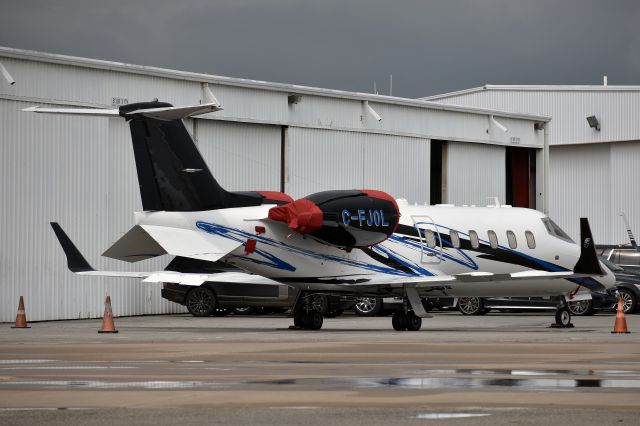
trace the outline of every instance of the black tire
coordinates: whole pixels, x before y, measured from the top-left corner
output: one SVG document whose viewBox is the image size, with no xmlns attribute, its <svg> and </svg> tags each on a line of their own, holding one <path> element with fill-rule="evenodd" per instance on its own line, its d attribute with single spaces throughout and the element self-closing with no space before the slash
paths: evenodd
<svg viewBox="0 0 640 426">
<path fill-rule="evenodd" d="M 407 327 L 406 327 L 408 331 L 419 331 L 421 327 L 422 323 L 422 318 L 418 317 L 414 312 L 410 312 L 406 315 L 407 319 L 406 323 Z"/>
<path fill-rule="evenodd" d="M 596 312 L 593 306 L 593 302 L 592 298 L 587 300 L 583 300 L 571 302 L 568 303 L 568 308 L 572 315 L 583 316 L 592 315 Z"/>
<path fill-rule="evenodd" d="M 392 320 L 392 325 L 395 331 L 402 331 L 407 330 L 408 322 L 407 316 L 403 310 L 397 310 L 393 313 Z"/>
<path fill-rule="evenodd" d="M 484 299 L 477 297 L 462 297 L 458 299 L 458 310 L 464 315 L 482 315 L 484 310 Z"/>
<path fill-rule="evenodd" d="M 200 286 L 189 291 L 185 299 L 185 304 L 190 314 L 197 317 L 206 317 L 212 315 L 216 308 L 217 303 L 215 295 L 213 291 L 206 287 Z"/>
<path fill-rule="evenodd" d="M 623 288 L 618 288 L 618 291 L 623 300 L 624 314 L 630 314 L 636 311 L 637 305 L 637 300 L 633 292 L 627 289 Z M 616 307 L 617 309 L 617 304 Z"/>
<path fill-rule="evenodd" d="M 237 315 L 250 315 L 254 314 L 254 310 L 255 311 L 253 307 L 237 307 L 233 309 L 234 314 Z"/>
<path fill-rule="evenodd" d="M 213 312 L 213 316 L 218 317 L 222 317 L 226 316 L 231 313 L 231 310 L 228 308 L 220 307 L 216 307 Z"/>
<path fill-rule="evenodd" d="M 323 317 L 322 313 L 315 309 L 306 313 L 306 317 L 304 321 L 304 328 L 310 330 L 318 330 L 322 328 L 323 322 Z"/>
<path fill-rule="evenodd" d="M 322 294 L 316 294 L 312 294 L 308 295 L 308 302 L 313 310 L 317 311 L 324 315 L 328 309 L 328 301 L 326 296 Z"/>
<path fill-rule="evenodd" d="M 571 314 L 570 310 L 566 307 L 562 307 L 557 310 L 555 316 L 555 321 L 556 325 L 562 328 L 566 328 L 571 326 Z"/>
<path fill-rule="evenodd" d="M 356 315 L 361 316 L 376 316 L 382 311 L 383 305 L 382 299 L 378 298 L 363 297 L 359 298 L 356 298 L 356 302 L 353 307 L 353 311 Z"/>
</svg>

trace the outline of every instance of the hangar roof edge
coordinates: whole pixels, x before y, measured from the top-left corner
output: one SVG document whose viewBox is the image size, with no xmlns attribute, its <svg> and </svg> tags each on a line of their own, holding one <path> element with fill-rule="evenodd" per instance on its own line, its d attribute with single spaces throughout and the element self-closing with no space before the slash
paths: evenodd
<svg viewBox="0 0 640 426">
<path fill-rule="evenodd" d="M 417 98 L 421 100 L 430 101 L 448 98 L 463 95 L 493 90 L 498 91 L 512 91 L 535 92 L 590 92 L 640 92 L 640 85 L 548 85 L 494 85 L 489 84 L 481 86 L 452 92 Z"/>
<path fill-rule="evenodd" d="M 547 122 L 551 120 L 550 116 L 514 112 L 482 108 L 453 105 L 446 105 L 426 99 L 414 99 L 322 88 L 228 77 L 133 64 L 42 52 L 0 46 L 0 56 L 29 60 L 72 65 L 90 68 L 102 69 L 193 81 L 204 82 L 234 86 L 284 92 L 295 94 L 310 95 L 376 102 L 428 109 L 461 112 L 484 115 L 494 115 L 502 117 Z"/>
</svg>

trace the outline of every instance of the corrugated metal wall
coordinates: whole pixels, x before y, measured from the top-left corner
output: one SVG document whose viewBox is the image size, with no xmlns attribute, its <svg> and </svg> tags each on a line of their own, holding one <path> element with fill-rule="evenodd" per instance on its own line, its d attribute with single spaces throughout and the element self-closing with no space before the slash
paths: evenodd
<svg viewBox="0 0 640 426">
<path fill-rule="evenodd" d="M 196 135 L 198 147 L 214 176 L 224 188 L 232 191 L 265 190 L 280 191 L 281 127 L 275 126 L 205 120 L 198 120 Z"/>
<path fill-rule="evenodd" d="M 0 226 L 2 246 L 0 253 L 0 321 L 12 321 L 15 317 L 18 297 L 24 294 L 29 320 L 97 317 L 102 315 L 105 291 L 111 293 L 115 315 L 173 312 L 181 310 L 177 305 L 162 301 L 158 285 L 143 284 L 136 280 L 77 277 L 67 270 L 65 258 L 49 225 L 50 221 L 59 221 L 94 267 L 132 269 L 130 265 L 101 257 L 101 252 L 133 225 L 132 211 L 141 209 L 130 139 L 124 121 L 116 119 L 45 116 L 20 112 L 28 103 L 0 100 L 0 122 L 9 124 L 0 127 L 0 196 L 3 204 Z M 162 268 L 168 259 L 159 259 L 135 265 L 142 270 Z"/>
<path fill-rule="evenodd" d="M 505 180 L 505 148 L 500 146 L 454 142 L 448 142 L 446 149 L 446 171 L 447 203 L 459 205 L 471 205 L 484 206 L 494 203 L 486 198 L 498 196 L 500 201 L 504 204 L 506 187 Z"/>
<path fill-rule="evenodd" d="M 286 187 L 286 191 L 295 198 L 302 197 L 318 191 L 341 189 L 373 188 L 385 191 L 397 198 L 405 198 L 411 202 L 425 203 L 429 198 L 429 165 L 430 145 L 429 140 L 416 138 L 396 137 L 373 134 L 322 130 L 292 127 L 288 129 L 287 156 L 288 169 Z"/>
<path fill-rule="evenodd" d="M 494 87 L 486 90 L 456 95 L 436 100 L 442 104 L 471 106 L 483 108 L 490 108 L 534 114 L 542 114 L 552 116 L 549 131 L 551 145 L 593 143 L 615 141 L 635 140 L 640 134 L 640 89 L 624 91 L 613 88 L 609 90 L 602 88 L 591 90 L 546 90 L 542 88 L 533 90 L 503 89 Z M 590 128 L 585 117 L 596 115 L 601 124 L 601 131 Z"/>
<path fill-rule="evenodd" d="M 636 234 L 640 234 L 640 198 L 638 192 L 637 174 L 640 163 L 640 141 L 623 143 L 582 145 L 578 146 L 556 146 L 551 148 L 550 163 L 551 171 L 550 184 L 553 189 L 550 201 L 550 216 L 576 240 L 579 236 L 579 217 L 588 217 L 596 243 L 607 244 L 628 243 L 623 221 L 618 215 L 622 210 L 626 213 L 632 227 Z"/>
</svg>

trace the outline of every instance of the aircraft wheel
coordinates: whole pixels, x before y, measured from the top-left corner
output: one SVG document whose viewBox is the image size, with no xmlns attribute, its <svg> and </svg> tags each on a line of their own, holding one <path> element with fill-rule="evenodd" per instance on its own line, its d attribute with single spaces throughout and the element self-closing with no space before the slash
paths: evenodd
<svg viewBox="0 0 640 426">
<path fill-rule="evenodd" d="M 293 314 L 294 322 L 294 326 L 300 328 L 305 328 L 306 322 L 306 312 L 302 309 L 294 309 L 294 316 Z"/>
<path fill-rule="evenodd" d="M 561 328 L 565 328 L 572 327 L 571 320 L 571 314 L 570 310 L 566 307 L 561 307 L 556 311 L 555 318 L 555 325 Z"/>
<path fill-rule="evenodd" d="M 392 325 L 395 331 L 402 331 L 407 330 L 408 326 L 408 320 L 407 316 L 403 310 L 397 310 L 393 313 L 392 320 Z"/>
<path fill-rule="evenodd" d="M 305 314 L 305 318 L 304 322 L 305 326 L 303 328 L 311 330 L 318 330 L 322 328 L 323 322 L 323 315 L 319 311 L 315 310 L 311 310 Z"/>
<path fill-rule="evenodd" d="M 418 317 L 415 313 L 411 311 L 411 312 L 407 313 L 406 317 L 407 319 L 407 330 L 412 331 L 419 331 L 421 327 L 422 323 L 422 318 Z"/>
</svg>

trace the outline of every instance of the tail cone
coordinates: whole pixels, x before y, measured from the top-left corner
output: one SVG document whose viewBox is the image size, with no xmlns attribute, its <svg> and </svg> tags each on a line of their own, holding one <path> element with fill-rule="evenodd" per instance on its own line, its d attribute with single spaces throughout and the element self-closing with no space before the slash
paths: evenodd
<svg viewBox="0 0 640 426">
<path fill-rule="evenodd" d="M 11 328 L 30 328 L 32 327 L 28 326 L 25 312 L 23 296 L 20 296 L 17 317 L 16 315 L 15 325 Z"/>
<path fill-rule="evenodd" d="M 98 333 L 118 333 L 118 330 L 115 329 L 115 325 L 114 323 L 110 296 L 107 295 L 105 302 L 105 309 L 103 317 L 102 326 Z"/>
<path fill-rule="evenodd" d="M 623 304 L 622 297 L 618 295 L 618 305 L 616 314 L 616 318 L 613 331 L 610 333 L 615 334 L 629 334 L 625 317 Z"/>
</svg>

